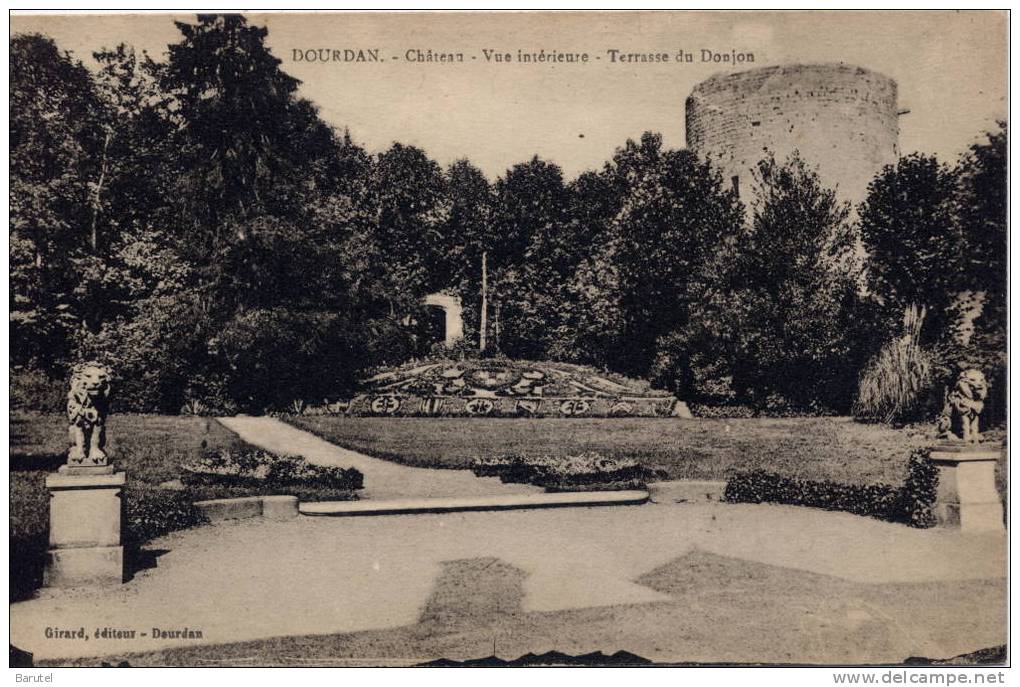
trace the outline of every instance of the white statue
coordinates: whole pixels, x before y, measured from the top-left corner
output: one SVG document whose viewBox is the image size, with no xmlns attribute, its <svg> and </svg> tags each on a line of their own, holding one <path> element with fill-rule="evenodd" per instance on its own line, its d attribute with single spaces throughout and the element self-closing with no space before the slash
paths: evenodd
<svg viewBox="0 0 1020 687">
<path fill-rule="evenodd" d="M 960 373 L 953 388 L 946 394 L 946 403 L 938 422 L 938 430 L 941 438 L 975 444 L 981 440 L 979 418 L 983 410 L 988 391 L 988 383 L 982 372 L 976 369 L 969 369 Z"/>
<path fill-rule="evenodd" d="M 68 453 L 68 465 L 72 467 L 95 467 L 107 465 L 107 456 L 104 450 L 106 438 L 105 433 L 106 416 L 109 410 L 110 381 L 111 375 L 110 371 L 99 363 L 88 362 L 78 364 L 73 368 L 67 400 L 67 411 L 69 423 L 69 436 L 72 444 Z"/>
</svg>

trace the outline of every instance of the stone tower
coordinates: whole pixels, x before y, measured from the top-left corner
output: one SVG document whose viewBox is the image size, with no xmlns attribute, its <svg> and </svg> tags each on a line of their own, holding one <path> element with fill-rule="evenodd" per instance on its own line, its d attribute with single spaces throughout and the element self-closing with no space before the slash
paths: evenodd
<svg viewBox="0 0 1020 687">
<path fill-rule="evenodd" d="M 833 64 L 777 66 L 714 76 L 696 85 L 686 102 L 686 134 L 688 148 L 718 165 L 726 181 L 734 185 L 747 203 L 753 182 L 752 171 L 769 149 L 781 163 L 796 149 L 809 167 L 816 168 L 823 184 L 836 190 L 839 198 L 856 204 L 866 197 L 868 184 L 884 165 L 897 162 L 898 118 L 896 82 L 880 74 L 854 66 Z"/>
</svg>

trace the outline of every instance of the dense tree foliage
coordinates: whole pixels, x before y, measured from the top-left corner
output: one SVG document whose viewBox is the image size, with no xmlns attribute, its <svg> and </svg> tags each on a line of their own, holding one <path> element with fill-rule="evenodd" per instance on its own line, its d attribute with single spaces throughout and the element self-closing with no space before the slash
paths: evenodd
<svg viewBox="0 0 1020 687">
<path fill-rule="evenodd" d="M 896 166 L 889 166 L 870 184 L 868 197 L 859 210 L 863 242 L 869 252 L 867 284 L 884 309 L 886 333 L 893 343 L 910 336 L 934 359 L 935 388 L 949 384 L 962 368 L 979 367 L 992 383 L 986 419 L 1004 419 L 1006 375 L 1006 278 L 1007 274 L 1006 179 L 1007 133 L 1003 122 L 998 130 L 987 135 L 987 141 L 973 145 L 954 168 L 940 162 L 935 158 L 916 154 L 900 159 Z M 939 404 L 937 389 L 928 390 L 928 403 L 914 403 L 926 413 Z M 906 322 L 918 319 L 919 336 L 906 331 Z M 906 376 L 905 370 L 884 377 Z"/>
<path fill-rule="evenodd" d="M 1007 355 L 1007 174 L 1007 156 L 1008 146 L 1006 124 L 1000 121 L 998 130 L 988 134 L 985 142 L 973 145 L 960 163 L 959 205 L 960 221 L 967 244 L 963 267 L 966 285 L 981 295 L 981 310 L 972 322 L 973 334 L 967 347 L 959 354 L 957 367 L 974 365 L 984 370 L 991 384 L 987 416 L 999 420 L 1006 417 Z"/>
<path fill-rule="evenodd" d="M 176 22 L 180 36 L 160 60 L 121 45 L 95 54 L 96 68 L 88 70 L 42 35 L 19 35 L 11 40 L 11 363 L 16 379 L 62 381 L 70 364 L 85 357 L 103 359 L 118 372 L 121 409 L 259 411 L 345 397 L 365 369 L 430 354 L 436 339 L 423 296 L 449 289 L 463 298 L 469 347 L 479 341 L 483 258 L 488 268 L 488 354 L 572 361 L 648 378 L 696 402 L 751 405 L 762 410 L 843 411 L 850 405 L 858 372 L 883 342 L 894 336 L 899 313 L 912 303 L 927 308 L 932 341 L 949 337 L 958 290 L 985 294 L 984 309 L 974 322 L 972 357 L 990 363 L 989 352 L 1005 353 L 1005 128 L 972 148 L 956 169 L 924 156 L 908 156 L 876 178 L 858 224 L 800 160 L 762 162 L 758 187 L 743 204 L 711 165 L 685 150 L 669 150 L 653 132 L 623 143 L 604 166 L 568 181 L 554 162 L 534 156 L 490 180 L 466 159 L 443 168 L 423 150 L 397 142 L 375 155 L 323 121 L 266 45 L 267 30 L 236 15 L 199 15 L 194 22 Z"/>
<path fill-rule="evenodd" d="M 859 210 L 862 241 L 869 254 L 867 277 L 869 288 L 890 306 L 892 317 L 913 305 L 927 312 L 929 325 L 922 329 L 923 341 L 933 341 L 947 334 L 949 313 L 954 294 L 963 288 L 962 271 L 965 255 L 965 238 L 955 213 L 956 171 L 933 156 L 914 154 L 900 159 L 896 166 L 889 166 L 870 183 L 868 197 Z"/>
<path fill-rule="evenodd" d="M 59 51 L 52 41 L 39 35 L 15 36 L 11 43 L 10 84 L 10 219 L 11 359 L 15 365 L 37 360 L 43 366 L 57 365 L 71 353 L 69 344 L 85 321 L 87 304 L 74 293 L 81 288 L 75 264 L 93 255 L 89 231 L 96 209 L 95 189 L 101 172 L 99 162 L 103 145 L 101 102 L 89 71 Z"/>
</svg>

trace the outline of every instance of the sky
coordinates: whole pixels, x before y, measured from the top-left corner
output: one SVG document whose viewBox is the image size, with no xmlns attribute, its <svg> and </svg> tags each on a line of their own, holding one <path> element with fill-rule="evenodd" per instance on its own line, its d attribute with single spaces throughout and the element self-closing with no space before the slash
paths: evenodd
<svg viewBox="0 0 1020 687">
<path fill-rule="evenodd" d="M 537 155 L 561 165 L 568 180 L 587 170 L 600 168 L 618 146 L 648 130 L 661 133 L 667 147 L 685 147 L 684 102 L 694 85 L 715 74 L 788 63 L 848 63 L 880 72 L 899 82 L 899 107 L 911 111 L 900 118 L 900 152 L 934 153 L 951 162 L 1007 115 L 1008 23 L 1005 11 L 937 12 L 721 12 L 394 13 L 340 13 L 250 14 L 249 21 L 269 28 L 268 44 L 286 72 L 302 80 L 300 95 L 316 103 L 324 120 L 351 133 L 354 140 L 375 154 L 397 141 L 421 147 L 444 166 L 466 156 L 493 180 L 511 166 Z M 91 52 L 126 42 L 160 60 L 180 36 L 169 14 L 12 15 L 11 32 L 42 32 L 91 67 Z M 588 53 L 588 63 L 497 63 L 486 60 L 484 50 L 504 52 Z M 322 49 L 331 57 L 346 50 L 377 50 L 380 62 L 309 61 L 300 57 Z M 464 63 L 417 63 L 406 60 L 407 52 L 464 53 Z M 626 53 L 666 53 L 667 62 L 622 63 L 611 59 L 610 49 Z M 753 53 L 754 63 L 702 62 L 702 49 L 720 54 Z M 678 50 L 693 54 L 694 63 L 675 61 Z M 193 14 L 175 18 L 194 22 Z"/>
</svg>

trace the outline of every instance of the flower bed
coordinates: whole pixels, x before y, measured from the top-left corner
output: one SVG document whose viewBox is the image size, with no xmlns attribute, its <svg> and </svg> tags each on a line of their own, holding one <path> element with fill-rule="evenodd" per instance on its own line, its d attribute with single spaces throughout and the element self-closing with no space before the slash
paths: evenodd
<svg viewBox="0 0 1020 687">
<path fill-rule="evenodd" d="M 668 417 L 679 411 L 679 401 L 670 392 L 652 389 L 646 381 L 627 378 L 586 367 L 543 361 L 520 361 L 504 359 L 473 359 L 409 364 L 380 373 L 361 382 L 358 394 L 349 400 L 324 404 L 310 409 L 311 414 L 330 415 L 417 417 Z"/>
<path fill-rule="evenodd" d="M 363 489 L 363 475 L 356 469 L 315 465 L 298 456 L 277 456 L 261 450 L 236 451 L 218 450 L 206 452 L 198 461 L 182 465 L 182 481 L 189 485 L 240 485 L 257 487 L 282 488 L 306 486 L 339 491 Z"/>
<path fill-rule="evenodd" d="M 476 459 L 472 469 L 478 477 L 497 476 L 505 483 L 524 483 L 537 485 L 552 491 L 619 490 L 646 488 L 646 481 L 662 477 L 659 472 L 640 465 L 635 460 L 610 458 L 597 453 L 588 452 L 579 454 L 558 456 L 547 455 L 533 456 L 510 455 Z"/>
<path fill-rule="evenodd" d="M 594 417 L 672 417 L 677 403 L 677 399 L 657 397 L 643 398 L 579 396 L 569 397 L 495 397 L 429 396 L 383 394 L 357 396 L 339 412 L 332 413 L 318 407 L 311 413 L 324 415 L 345 413 L 354 416 L 425 417 L 554 417 L 571 418 Z"/>
<path fill-rule="evenodd" d="M 928 461 L 929 449 L 918 449 L 911 454 L 907 468 L 907 478 L 902 486 L 896 487 L 887 484 L 869 485 L 851 485 L 828 481 L 799 480 L 760 470 L 738 473 L 728 481 L 724 497 L 725 501 L 749 503 L 774 503 L 843 511 L 895 522 L 902 522 L 918 528 L 932 527 L 935 523 L 934 508 L 938 479 L 937 469 Z"/>
</svg>

